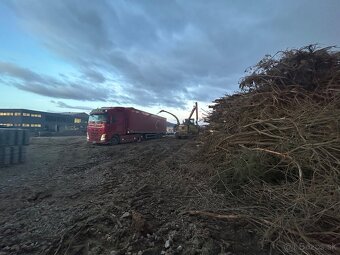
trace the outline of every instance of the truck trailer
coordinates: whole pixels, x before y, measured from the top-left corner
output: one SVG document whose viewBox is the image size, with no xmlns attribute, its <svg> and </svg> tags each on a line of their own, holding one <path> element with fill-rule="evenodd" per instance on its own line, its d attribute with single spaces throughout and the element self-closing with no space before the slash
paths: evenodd
<svg viewBox="0 0 340 255">
<path fill-rule="evenodd" d="M 130 107 L 102 107 L 91 111 L 89 118 L 87 130 L 87 140 L 89 143 L 100 144 L 114 144 L 125 143 L 144 140 L 154 138 L 161 138 L 166 132 L 166 118 L 165 118 Z"/>
</svg>

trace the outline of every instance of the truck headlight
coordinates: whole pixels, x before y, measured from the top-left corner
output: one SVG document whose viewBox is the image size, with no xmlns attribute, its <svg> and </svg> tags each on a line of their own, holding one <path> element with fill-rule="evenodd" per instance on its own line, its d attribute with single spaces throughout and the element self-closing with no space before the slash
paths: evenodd
<svg viewBox="0 0 340 255">
<path fill-rule="evenodd" d="M 101 141 L 105 141 L 106 139 L 106 134 L 102 134 L 100 139 Z"/>
</svg>

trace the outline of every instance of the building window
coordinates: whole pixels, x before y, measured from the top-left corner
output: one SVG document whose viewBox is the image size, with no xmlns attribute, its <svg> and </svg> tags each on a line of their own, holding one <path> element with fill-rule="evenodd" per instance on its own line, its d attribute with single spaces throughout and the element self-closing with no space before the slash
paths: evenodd
<svg viewBox="0 0 340 255">
<path fill-rule="evenodd" d="M 31 113 L 23 113 L 23 116 L 28 116 L 29 118 L 30 114 Z"/>
<path fill-rule="evenodd" d="M 0 123 L 0 126 L 5 126 L 10 127 L 14 125 L 11 123 Z"/>
<path fill-rule="evenodd" d="M 79 118 L 75 118 L 74 121 L 74 123 L 81 123 L 81 119 Z"/>
<path fill-rule="evenodd" d="M 22 126 L 25 127 L 30 127 L 30 124 L 27 124 L 23 123 Z"/>
<path fill-rule="evenodd" d="M 20 124 L 14 124 L 14 126 L 19 127 L 22 125 Z"/>
<path fill-rule="evenodd" d="M 41 124 L 31 124 L 31 127 L 41 127 Z"/>
<path fill-rule="evenodd" d="M 13 116 L 13 113 L 11 112 L 0 112 L 0 116 Z"/>
<path fill-rule="evenodd" d="M 34 117 L 41 118 L 41 114 L 31 114 L 31 117 Z"/>
<path fill-rule="evenodd" d="M 20 112 L 16 112 L 15 111 L 14 116 L 21 116 L 21 113 Z"/>
</svg>

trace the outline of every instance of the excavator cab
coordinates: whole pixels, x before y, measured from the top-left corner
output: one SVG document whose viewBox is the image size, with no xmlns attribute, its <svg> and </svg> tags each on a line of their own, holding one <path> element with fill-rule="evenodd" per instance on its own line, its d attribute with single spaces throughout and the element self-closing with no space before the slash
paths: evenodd
<svg viewBox="0 0 340 255">
<path fill-rule="evenodd" d="M 199 131 L 199 126 L 195 124 L 195 123 L 194 119 L 185 119 L 183 122 L 183 124 L 179 125 L 175 133 L 175 136 L 180 139 L 183 138 L 189 138 L 198 135 Z"/>
<path fill-rule="evenodd" d="M 195 120 L 191 118 L 192 119 L 185 119 L 183 122 L 183 124 L 188 124 L 186 125 L 190 124 L 194 125 L 195 124 Z"/>
</svg>

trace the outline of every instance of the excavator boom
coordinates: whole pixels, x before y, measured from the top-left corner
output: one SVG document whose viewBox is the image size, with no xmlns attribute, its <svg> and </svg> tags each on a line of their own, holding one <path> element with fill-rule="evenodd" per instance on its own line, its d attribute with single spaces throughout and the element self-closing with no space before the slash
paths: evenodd
<svg viewBox="0 0 340 255">
<path fill-rule="evenodd" d="M 165 110 L 161 110 L 159 113 L 165 112 L 171 115 L 176 119 L 177 123 L 177 124 L 174 128 L 175 133 L 175 137 L 179 138 L 179 139 L 183 138 L 187 138 L 192 136 L 196 136 L 199 132 L 198 119 L 198 107 L 197 102 L 196 102 L 189 116 L 189 118 L 184 120 L 183 124 L 180 124 L 179 120 L 176 115 L 172 114 L 172 113 Z M 192 117 L 195 111 L 196 111 L 196 123 L 192 123 L 191 121 L 191 117 Z"/>
<path fill-rule="evenodd" d="M 189 116 L 188 120 L 190 120 L 193 115 L 193 114 L 196 110 L 196 126 L 198 123 L 198 105 L 196 101 L 195 104 Z"/>
<path fill-rule="evenodd" d="M 163 112 L 167 113 L 171 115 L 176 119 L 178 127 L 180 125 L 179 118 L 178 120 L 177 116 L 167 111 L 163 110 L 162 110 L 158 112 L 158 114 Z"/>
</svg>

